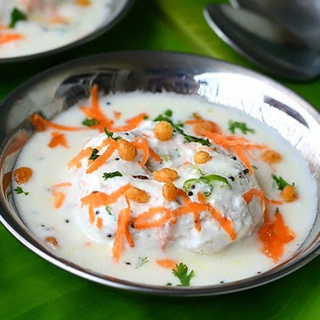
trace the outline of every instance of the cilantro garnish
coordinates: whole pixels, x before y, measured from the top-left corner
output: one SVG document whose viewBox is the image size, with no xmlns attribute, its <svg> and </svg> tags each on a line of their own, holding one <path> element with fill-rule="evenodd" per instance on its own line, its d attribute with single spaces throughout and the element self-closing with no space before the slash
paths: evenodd
<svg viewBox="0 0 320 320">
<path fill-rule="evenodd" d="M 23 21 L 27 20 L 27 15 L 23 12 L 16 8 L 14 8 L 11 13 L 11 20 L 9 26 L 10 28 L 14 28 L 17 22 L 19 21 Z"/>
<path fill-rule="evenodd" d="M 155 121 L 166 121 L 170 123 L 175 131 L 183 135 L 185 143 L 196 142 L 206 146 L 211 146 L 210 141 L 207 139 L 200 138 L 185 134 L 185 132 L 180 128 L 184 126 L 183 123 L 179 122 L 178 123 L 174 123 L 170 117 L 172 116 L 172 112 L 171 110 L 167 110 L 162 114 L 158 115 L 154 120 Z"/>
<path fill-rule="evenodd" d="M 21 188 L 23 187 L 17 187 L 13 190 L 17 193 L 15 194 L 23 194 L 27 196 L 29 193 L 30 192 L 26 192 Z"/>
<path fill-rule="evenodd" d="M 194 271 L 192 270 L 188 273 L 188 266 L 182 263 L 178 263 L 180 264 L 177 264 L 175 269 L 172 269 L 172 272 L 174 276 L 178 278 L 181 284 L 177 286 L 190 286 L 190 282 L 191 280 L 195 275 Z"/>
<path fill-rule="evenodd" d="M 107 130 L 105 126 L 104 130 L 105 134 L 110 138 L 116 141 L 120 140 L 121 139 L 123 138 L 119 136 L 116 137 L 113 137 L 114 133 Z"/>
<path fill-rule="evenodd" d="M 118 177 L 123 176 L 121 172 L 117 171 L 113 171 L 115 172 L 103 173 L 103 177 L 105 181 L 106 180 L 110 178 Z"/>
<path fill-rule="evenodd" d="M 234 120 L 229 120 L 228 124 L 229 126 L 229 128 L 228 128 L 231 133 L 234 134 L 236 129 L 239 129 L 243 134 L 247 134 L 248 132 L 255 133 L 255 130 L 247 127 L 246 123 L 242 122 L 232 121 Z"/>
<path fill-rule="evenodd" d="M 93 118 L 89 119 L 90 118 L 86 118 L 82 123 L 84 125 L 88 127 L 91 127 L 96 125 L 100 123 L 99 122 L 97 119 Z"/>
<path fill-rule="evenodd" d="M 281 176 L 277 177 L 276 175 L 272 174 L 272 177 L 275 182 L 276 182 L 278 189 L 278 190 L 282 190 L 287 186 L 290 184 L 282 178 Z M 290 185 L 294 186 L 294 183 L 293 183 Z"/>
<path fill-rule="evenodd" d="M 184 134 L 183 133 L 185 141 L 186 142 L 197 142 L 201 144 L 201 145 L 210 146 L 211 144 L 209 140 L 207 139 L 200 138 Z"/>
<path fill-rule="evenodd" d="M 172 110 L 168 109 L 164 112 L 164 115 L 168 116 L 166 117 L 171 117 L 173 113 Z"/>
<path fill-rule="evenodd" d="M 149 262 L 149 261 L 147 257 L 140 257 L 139 255 L 137 263 L 135 267 L 137 269 L 141 267 L 145 264 Z"/>
<path fill-rule="evenodd" d="M 98 152 L 99 154 L 99 150 L 95 148 L 92 150 L 91 156 L 90 154 L 89 160 L 95 160 L 99 157 Z"/>
</svg>

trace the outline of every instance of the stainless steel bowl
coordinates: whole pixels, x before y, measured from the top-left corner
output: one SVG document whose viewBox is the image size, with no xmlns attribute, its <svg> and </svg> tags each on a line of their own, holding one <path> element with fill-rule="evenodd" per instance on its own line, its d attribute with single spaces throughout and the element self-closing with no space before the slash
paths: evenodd
<svg viewBox="0 0 320 320">
<path fill-rule="evenodd" d="M 117 23 L 123 18 L 133 4 L 134 0 L 114 0 L 110 5 L 110 14 L 106 18 L 104 23 L 99 26 L 92 32 L 78 39 L 67 44 L 50 50 L 28 55 L 19 56 L 10 58 L 0 58 L 0 66 L 5 65 L 14 65 L 17 63 L 29 61 L 37 61 L 38 64 L 40 59 L 47 59 L 53 56 L 60 55 L 60 54 L 84 44 L 96 38 L 111 29 Z"/>
<path fill-rule="evenodd" d="M 303 155 L 317 183 L 318 200 L 317 207 L 319 213 L 320 131 L 320 117 L 316 110 L 299 96 L 272 80 L 259 74 L 228 63 L 201 56 L 177 53 L 141 51 L 133 52 L 117 52 L 88 57 L 64 64 L 44 72 L 26 82 L 9 95 L 0 106 L 0 139 L 1 143 L 0 170 L 0 180 L 5 181 L 5 173 L 11 171 L 19 153 L 25 142 L 35 132 L 28 118 L 35 112 L 40 112 L 45 118 L 50 119 L 83 98 L 89 96 L 91 84 L 98 84 L 99 88 L 106 93 L 115 92 L 129 92 L 137 90 L 152 92 L 170 91 L 185 95 L 201 95 L 210 102 L 239 109 L 275 129 Z M 76 275 L 101 284 L 132 291 L 161 295 L 180 296 L 201 296 L 221 294 L 248 289 L 276 280 L 301 267 L 318 255 L 320 243 L 320 221 L 318 212 L 312 230 L 296 254 L 288 260 L 269 271 L 243 280 L 221 284 L 195 287 L 173 287 L 146 285 L 118 279 L 86 270 L 70 262 L 58 257 L 38 240 L 23 222 L 11 199 L 5 196 L 10 189 L 4 189 L 4 183 L 1 183 L 0 190 L 1 205 L 0 210 L 0 220 L 8 231 L 28 248 L 49 262 Z"/>
</svg>

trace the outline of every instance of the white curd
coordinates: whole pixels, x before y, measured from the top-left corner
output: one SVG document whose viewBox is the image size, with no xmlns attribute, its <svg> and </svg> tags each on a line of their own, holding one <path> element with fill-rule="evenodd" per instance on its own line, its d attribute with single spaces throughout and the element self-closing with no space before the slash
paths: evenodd
<svg viewBox="0 0 320 320">
<path fill-rule="evenodd" d="M 68 131 L 50 128 L 36 134 L 29 140 L 18 158 L 15 168 L 27 167 L 32 169 L 32 175 L 28 182 L 20 184 L 13 180 L 13 189 L 21 188 L 19 192 L 14 192 L 14 199 L 22 219 L 34 234 L 58 255 L 82 267 L 101 274 L 141 283 L 164 285 L 168 283 L 179 285 L 179 279 L 160 262 L 182 263 L 195 273 L 189 285 L 206 285 L 233 281 L 253 276 L 266 271 L 287 259 L 296 252 L 308 234 L 314 220 L 316 208 L 316 192 L 315 183 L 301 155 L 271 129 L 238 111 L 210 104 L 199 97 L 183 96 L 171 93 L 135 93 L 119 93 L 99 98 L 99 104 L 104 116 L 110 120 L 107 132 L 83 126 L 84 130 Z M 186 141 L 185 136 L 203 138 L 194 133 L 194 124 L 183 124 L 183 133 L 175 131 L 169 141 L 159 141 L 154 135 L 155 119 L 158 115 L 167 116 L 175 125 L 189 120 L 204 119 L 217 123 L 223 132 L 218 135 L 224 138 L 244 139 L 255 147 L 243 151 L 252 166 L 249 173 L 248 165 L 234 153 L 234 149 L 221 146 L 208 139 L 210 145 Z M 142 137 L 161 160 L 149 155 L 147 163 L 141 165 L 144 156 L 142 149 L 136 148 L 136 155 L 132 161 L 122 160 L 116 148 L 102 165 L 90 172 L 89 168 L 97 160 L 89 160 L 88 150 L 96 151 L 97 159 L 122 139 L 133 143 Z M 291 238 L 283 245 L 284 253 L 277 257 L 268 254 L 259 235 L 263 226 L 269 226 L 275 221 L 276 211 L 280 214 Z M 80 107 L 86 105 L 89 110 L 91 101 L 82 102 L 54 118 L 52 123 L 70 127 L 81 127 L 84 120 L 88 117 Z M 162 193 L 163 182 L 156 181 L 153 177 L 153 172 L 168 168 L 177 171 L 178 177 L 172 182 L 179 191 L 174 201 L 165 200 Z M 133 186 L 145 192 L 149 198 L 145 203 L 126 199 L 126 189 L 113 202 L 108 197 L 127 185 Z M 282 200 L 273 175 L 293 185 L 298 198 L 292 202 Z M 127 121 L 140 113 L 145 113 L 149 116 L 132 130 L 111 133 L 109 129 L 128 125 Z M 158 207 L 168 209 L 168 217 L 162 224 L 152 227 L 152 223 L 164 217 L 163 211 L 139 220 L 139 215 Z M 132 238 L 133 247 L 124 233 L 119 240 L 119 215 L 129 214 L 129 221 L 125 228 Z M 266 149 L 274 150 L 281 155 L 281 161 L 271 164 L 262 160 L 261 154 Z M 201 165 L 194 162 L 194 154 L 201 150 L 209 153 L 210 159 Z M 247 126 L 246 135 L 237 126 L 233 135 L 230 131 L 230 121 Z M 66 142 L 49 147 L 55 134 L 62 134 Z M 247 201 L 245 194 L 253 189 L 263 191 L 263 196 L 256 194 Z M 198 214 L 186 208 L 202 204 L 207 207 Z M 116 176 L 103 178 L 104 174 L 117 172 Z M 120 252 L 114 249 L 116 241 L 120 241 Z M 92 194 L 99 195 L 97 202 L 92 201 Z M 265 221 L 265 208 L 268 212 L 269 221 Z M 75 158 L 82 151 L 86 156 Z M 58 206 L 59 194 L 63 197 Z M 221 214 L 220 218 L 211 212 Z"/>
</svg>

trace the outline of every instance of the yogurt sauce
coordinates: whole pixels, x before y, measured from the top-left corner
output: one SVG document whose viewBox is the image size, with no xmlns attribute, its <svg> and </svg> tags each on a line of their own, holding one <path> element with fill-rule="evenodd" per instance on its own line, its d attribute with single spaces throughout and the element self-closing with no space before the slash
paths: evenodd
<svg viewBox="0 0 320 320">
<path fill-rule="evenodd" d="M 256 197 L 254 206 L 249 215 L 242 207 L 239 211 L 233 226 L 239 224 L 238 233 L 242 230 L 246 233 L 231 244 L 221 245 L 229 237 L 219 238 L 215 233 L 216 225 L 213 229 L 213 238 L 212 245 L 208 247 L 202 245 L 194 226 L 192 215 L 185 216 L 176 231 L 179 236 L 170 238 L 163 247 L 156 235 L 157 228 L 152 228 L 143 233 L 130 229 L 136 245 L 131 248 L 125 240 L 120 258 L 116 262 L 112 254 L 117 222 L 117 214 L 109 215 L 104 211 L 105 224 L 101 229 L 93 227 L 88 218 L 88 207 L 79 200 L 94 191 L 102 191 L 104 183 L 109 182 L 107 193 L 111 193 L 118 188 L 117 184 L 123 177 L 111 178 L 102 183 L 101 172 L 114 172 L 118 170 L 126 176 L 125 171 L 134 168 L 130 162 L 117 159 L 117 151 L 108 160 L 100 173 L 87 178 L 86 172 L 88 159 L 81 160 L 80 168 L 72 167 L 68 169 L 68 164 L 78 154 L 79 150 L 97 146 L 107 136 L 95 130 L 63 131 L 68 147 L 60 145 L 49 149 L 48 144 L 57 130 L 51 129 L 37 133 L 28 141 L 18 159 L 15 168 L 28 167 L 34 171 L 29 181 L 19 186 L 13 179 L 13 189 L 20 186 L 25 193 L 14 193 L 14 199 L 22 218 L 38 239 L 53 250 L 55 254 L 94 272 L 140 283 L 164 285 L 170 283 L 174 285 L 179 284 L 178 278 L 174 276 L 171 269 L 160 266 L 156 261 L 172 261 L 185 264 L 194 274 L 189 285 L 208 285 L 239 280 L 259 274 L 268 270 L 287 259 L 296 252 L 308 234 L 313 223 L 316 210 L 316 190 L 315 183 L 301 155 L 271 129 L 242 113 L 237 111 L 210 104 L 199 97 L 183 96 L 171 93 L 135 93 L 119 93 L 99 98 L 99 102 L 104 114 L 118 126 L 125 125 L 127 120 L 142 112 L 148 113 L 149 119 L 127 134 L 135 136 L 139 132 L 150 131 L 154 125 L 152 119 L 169 109 L 173 111 L 171 118 L 174 123 L 200 117 L 218 123 L 224 134 L 230 135 L 229 120 L 244 124 L 255 132 L 242 133 L 237 129 L 235 133 L 255 144 L 264 145 L 282 155 L 282 161 L 272 165 L 265 163 L 258 155 L 260 151 L 253 151 L 256 157 L 250 158 L 254 171 L 252 178 L 247 178 L 243 188 L 257 187 L 258 182 L 269 199 L 280 200 L 279 193 L 271 174 L 284 178 L 290 185 L 293 181 L 298 198 L 291 203 L 268 204 L 268 210 L 272 220 L 278 207 L 285 224 L 295 236 L 285 246 L 284 254 L 276 261 L 265 254 L 258 232 L 263 219 L 263 208 L 259 206 L 260 199 Z M 195 143 L 183 143 L 177 140 L 177 149 L 158 147 L 150 142 L 162 160 L 160 167 L 171 167 L 175 152 L 187 159 L 187 154 L 195 147 Z M 79 106 L 88 105 L 88 100 L 82 102 L 59 115 L 54 119 L 54 123 L 71 127 L 79 127 L 86 117 Z M 194 173 L 189 164 L 183 165 L 182 160 L 175 157 L 179 164 L 179 178 L 175 183 L 178 188 L 183 188 L 183 182 Z M 61 189 L 66 196 L 60 208 L 54 208 L 56 199 L 53 193 L 53 187 L 66 182 L 72 182 L 70 186 L 62 185 Z M 142 212 L 155 203 L 143 204 L 131 203 L 131 210 Z M 150 186 L 149 193 L 152 199 L 160 195 L 161 190 Z M 125 178 L 140 188 L 145 180 Z M 224 199 L 226 208 L 232 206 L 233 196 Z M 58 246 L 45 242 L 48 237 L 57 240 Z M 223 203 L 209 200 L 223 212 Z M 185 125 L 183 129 L 188 134 L 192 134 L 192 126 Z M 123 132 L 113 134 L 122 138 L 131 139 Z M 109 206 L 114 211 L 122 209 L 116 205 Z M 206 229 L 204 216 L 202 214 L 202 228 Z M 126 206 L 124 199 L 120 200 L 122 208 Z M 190 196 L 191 201 L 197 201 L 194 196 Z M 247 167 L 240 162 L 241 169 Z M 174 200 L 175 205 L 171 204 L 173 210 L 177 205 Z M 156 164 L 150 159 L 151 166 Z M 230 158 L 229 154 L 222 162 Z M 205 165 L 199 165 L 200 170 Z M 212 154 L 213 161 L 216 154 Z"/>
<path fill-rule="evenodd" d="M 47 51 L 66 45 L 79 39 L 91 33 L 105 23 L 111 13 L 111 5 L 115 2 L 111 0 L 15 0 L 13 1 L 2 1 L 0 9 L 0 58 L 7 58 L 24 56 Z M 14 20 L 12 17 L 14 10 L 19 18 Z M 13 21 L 16 21 L 13 26 Z"/>
</svg>

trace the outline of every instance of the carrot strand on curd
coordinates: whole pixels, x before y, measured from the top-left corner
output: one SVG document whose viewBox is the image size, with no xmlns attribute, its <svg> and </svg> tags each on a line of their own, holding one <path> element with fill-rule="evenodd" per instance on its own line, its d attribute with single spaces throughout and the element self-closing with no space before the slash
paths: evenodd
<svg viewBox="0 0 320 320">
<path fill-rule="evenodd" d="M 177 263 L 177 262 L 171 259 L 159 259 L 155 260 L 158 265 L 164 268 L 169 269 L 174 269 L 176 267 Z"/>
<path fill-rule="evenodd" d="M 38 114 L 36 113 L 34 113 L 30 118 L 30 120 L 35 129 L 39 132 L 44 131 L 49 127 L 50 128 L 65 131 L 76 131 L 83 130 L 86 128 L 82 127 L 74 127 L 56 124 L 45 119 Z"/>
<path fill-rule="evenodd" d="M 54 207 L 57 209 L 61 207 L 66 197 L 66 194 L 60 190 L 62 189 L 60 188 L 71 187 L 72 184 L 69 182 L 65 182 L 63 183 L 57 184 L 52 187 L 51 190 L 53 195 L 55 199 L 54 203 Z"/>
<path fill-rule="evenodd" d="M 52 138 L 48 145 L 50 148 L 54 148 L 60 145 L 66 148 L 69 148 L 69 146 L 66 138 L 64 134 L 59 132 L 51 132 Z"/>
<path fill-rule="evenodd" d="M 127 207 L 121 210 L 118 217 L 117 227 L 115 237 L 114 244 L 113 242 L 112 254 L 115 261 L 119 260 L 123 249 L 124 243 L 124 239 L 126 239 L 128 243 L 132 248 L 134 245 L 133 239 L 129 231 L 130 219 L 130 213 L 131 209 L 129 200 L 127 199 L 126 198 Z"/>
<path fill-rule="evenodd" d="M 108 143 L 109 145 L 106 151 L 96 159 L 91 164 L 86 171 L 86 173 L 91 173 L 96 170 L 106 162 L 117 148 L 117 144 L 115 140 L 108 138 Z"/>
<path fill-rule="evenodd" d="M 258 231 L 259 237 L 263 245 L 263 251 L 267 256 L 272 258 L 276 263 L 280 259 L 284 252 L 284 246 L 295 238 L 295 233 L 287 226 L 286 226 L 282 216 L 278 210 L 275 215 L 274 221 L 270 221 L 267 219 Z"/>
</svg>

